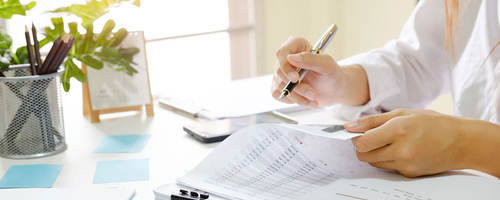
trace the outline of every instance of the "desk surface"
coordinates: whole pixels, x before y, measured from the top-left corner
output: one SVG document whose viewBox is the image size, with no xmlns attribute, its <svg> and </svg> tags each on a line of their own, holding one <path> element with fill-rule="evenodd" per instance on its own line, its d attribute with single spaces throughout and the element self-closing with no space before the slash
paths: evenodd
<svg viewBox="0 0 500 200">
<path fill-rule="evenodd" d="M 148 182 L 136 182 L 113 184 L 101 184 L 104 185 L 137 187 L 136 199 L 154 199 L 152 191 L 156 187 L 173 181 L 184 174 L 202 160 L 217 144 L 201 144 L 182 132 L 182 125 L 190 122 L 190 119 L 156 107 L 155 117 L 148 118 L 143 115 L 135 113 L 128 116 L 110 119 L 104 119 L 100 124 L 91 124 L 82 116 L 81 89 L 75 86 L 70 93 L 63 95 L 65 132 L 68 149 L 64 152 L 54 156 L 39 159 L 21 160 L 12 160 L 0 158 L 0 178 L 11 165 L 24 164 L 62 164 L 63 168 L 53 187 L 75 187 L 92 186 L 93 178 L 97 162 L 105 160 L 141 158 L 150 158 L 150 177 Z M 114 134 L 142 134 L 145 133 L 153 135 L 142 153 L 122 154 L 96 154 L 92 152 L 104 136 Z"/>
<path fill-rule="evenodd" d="M 193 121 L 193 119 L 155 106 L 155 116 L 151 118 L 135 113 L 130 115 L 107 119 L 103 119 L 101 123 L 91 124 L 82 116 L 81 89 L 75 83 L 71 92 L 63 95 L 66 141 L 69 148 L 64 152 L 54 156 L 39 159 L 21 160 L 13 160 L 0 158 L 0 178 L 11 165 L 26 164 L 62 164 L 63 168 L 53 187 L 123 186 L 136 188 L 137 193 L 134 199 L 139 200 L 154 200 L 153 189 L 167 183 L 171 183 L 194 167 L 215 148 L 217 144 L 203 144 L 193 139 L 182 131 L 182 126 Z M 97 161 L 121 159 L 135 159 L 137 158 L 150 158 L 150 174 L 149 181 L 105 184 L 96 185 L 92 184 Z M 105 135 L 130 134 L 143 134 L 145 133 L 151 134 L 152 136 L 146 147 L 141 153 L 111 154 L 96 154 L 92 152 Z M 304 123 L 323 124 L 342 123 L 327 112 L 307 111 L 291 116 Z M 476 174 L 487 175 L 477 172 Z"/>
<path fill-rule="evenodd" d="M 141 114 L 133 113 L 127 116 L 105 119 L 101 123 L 91 124 L 82 116 L 81 89 L 78 84 L 74 84 L 70 93 L 63 94 L 65 132 L 68 149 L 64 152 L 54 156 L 39 159 L 15 160 L 0 158 L 0 178 L 11 165 L 26 164 L 62 164 L 63 168 L 53 187 L 80 187 L 93 186 L 93 178 L 97 162 L 105 160 L 145 158 L 150 158 L 150 181 L 106 184 L 101 185 L 133 187 L 137 189 L 136 199 L 154 199 L 153 189 L 163 184 L 171 183 L 194 167 L 215 148 L 217 144 L 203 144 L 193 139 L 182 131 L 182 126 L 193 121 L 193 119 L 155 106 L 155 117 L 148 118 Z M 96 154 L 92 152 L 105 135 L 130 134 L 143 134 L 146 133 L 153 135 L 142 153 L 110 154 Z M 322 116 L 312 117 L 308 114 L 302 114 L 302 118 L 309 119 L 311 123 L 331 123 L 336 120 Z"/>
</svg>

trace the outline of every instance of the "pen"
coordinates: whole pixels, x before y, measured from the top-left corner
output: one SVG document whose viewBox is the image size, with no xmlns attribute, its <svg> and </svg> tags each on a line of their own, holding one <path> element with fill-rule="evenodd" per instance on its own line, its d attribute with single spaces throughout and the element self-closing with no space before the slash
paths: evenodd
<svg viewBox="0 0 500 200">
<path fill-rule="evenodd" d="M 337 26 L 333 23 L 323 34 L 321 38 L 316 43 L 311 51 L 311 53 L 316 54 L 318 54 L 322 52 L 328 45 L 333 38 L 337 30 Z M 282 99 L 291 93 L 293 90 L 301 81 L 306 75 L 308 71 L 299 67 L 296 69 L 300 76 L 298 81 L 297 82 L 293 82 L 289 81 L 286 86 L 282 89 L 282 92 L 279 98 L 280 99 Z"/>
</svg>

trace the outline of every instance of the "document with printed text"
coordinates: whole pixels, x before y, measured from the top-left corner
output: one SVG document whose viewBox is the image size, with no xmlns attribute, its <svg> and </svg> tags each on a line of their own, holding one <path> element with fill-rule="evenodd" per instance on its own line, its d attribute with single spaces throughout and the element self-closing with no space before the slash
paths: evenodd
<svg viewBox="0 0 500 200">
<path fill-rule="evenodd" d="M 362 200 L 367 199 L 420 200 L 455 199 L 498 199 L 499 195 L 500 181 L 459 172 L 445 174 L 423 178 L 409 179 L 395 173 L 378 169 L 357 160 L 354 147 L 350 139 L 361 134 L 349 133 L 340 128 L 316 126 L 269 124 L 262 124 L 248 127 L 237 132 L 223 142 L 202 162 L 195 168 L 184 176 L 178 179 L 178 185 L 199 189 L 226 199 L 338 199 Z"/>
</svg>

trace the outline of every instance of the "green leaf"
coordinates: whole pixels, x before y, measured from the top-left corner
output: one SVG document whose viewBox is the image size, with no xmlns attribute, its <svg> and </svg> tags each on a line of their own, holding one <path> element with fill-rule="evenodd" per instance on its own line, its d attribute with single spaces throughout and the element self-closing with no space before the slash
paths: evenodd
<svg viewBox="0 0 500 200">
<path fill-rule="evenodd" d="M 29 63 L 28 54 L 26 46 L 24 46 L 17 48 L 17 49 L 15 53 L 16 56 L 18 60 L 16 64 L 22 64 Z"/>
<path fill-rule="evenodd" d="M 136 54 L 140 52 L 140 49 L 136 47 L 131 47 L 127 48 L 123 48 L 119 49 L 119 52 L 124 58 L 125 59 L 132 62 L 133 58 Z"/>
<path fill-rule="evenodd" d="M 108 46 L 115 47 L 122 43 L 122 42 L 126 37 L 128 33 L 126 29 L 122 28 L 120 28 L 113 36 L 113 37 L 109 42 Z"/>
<path fill-rule="evenodd" d="M 108 20 L 105 24 L 102 31 L 99 35 L 96 42 L 98 46 L 100 46 L 104 44 L 107 40 L 107 39 L 111 33 L 115 26 L 115 22 L 112 20 Z"/>
<path fill-rule="evenodd" d="M 10 36 L 2 32 L 0 32 L 0 52 L 8 51 L 11 47 L 12 43 L 12 40 Z"/>
<path fill-rule="evenodd" d="M 86 77 L 84 73 L 78 67 L 73 61 L 73 58 L 68 58 L 65 63 L 64 66 L 65 66 L 65 70 L 62 76 L 61 77 L 61 81 L 63 85 L 64 90 L 67 92 L 70 90 L 70 79 L 73 77 L 79 81 L 82 82 L 86 82 Z"/>
<path fill-rule="evenodd" d="M 21 4 L 19 0 L 7 0 L 7 2 L 4 1 L 6 0 L 0 0 L 0 18 L 9 19 L 14 15 L 16 14 L 21 15 L 26 15 L 26 11 L 32 9 L 36 4 L 35 0 L 25 5 Z"/>
<path fill-rule="evenodd" d="M 103 62 L 102 62 L 99 60 L 90 55 L 86 55 L 82 57 L 84 58 L 79 59 L 82 63 L 86 64 L 86 65 L 95 69 L 102 69 L 104 66 Z"/>
<path fill-rule="evenodd" d="M 117 71 L 123 71 L 130 75 L 137 73 L 137 71 L 132 65 L 132 64 L 136 64 L 131 60 L 127 59 L 124 55 L 122 55 L 118 49 L 114 48 L 107 47 L 103 47 L 100 51 L 95 53 L 97 57 L 98 57 L 102 60 L 110 64 L 114 67 L 113 69 Z"/>
<path fill-rule="evenodd" d="M 39 43 L 43 43 L 44 45 L 51 41 L 55 41 L 58 37 L 63 35 L 67 33 L 65 32 L 64 27 L 64 21 L 62 17 L 59 17 L 55 18 L 51 18 L 52 23 L 54 28 L 47 27 L 44 29 L 44 33 L 46 37 Z"/>
<path fill-rule="evenodd" d="M 0 69 L 4 69 L 9 67 L 8 66 L 12 63 L 12 58 L 10 52 L 11 51 L 5 51 L 1 53 L 0 54 Z"/>
<path fill-rule="evenodd" d="M 81 49 L 78 51 L 76 52 L 83 54 L 87 53 L 92 52 L 94 51 L 95 43 L 94 39 L 93 26 L 91 23 L 90 25 L 86 27 L 86 33 L 83 39 L 83 43 Z"/>
<path fill-rule="evenodd" d="M 72 36 L 76 36 L 76 34 L 79 34 L 78 29 L 78 24 L 75 22 L 70 22 L 72 23 L 68 23 L 68 28 L 69 26 L 70 33 Z"/>
</svg>

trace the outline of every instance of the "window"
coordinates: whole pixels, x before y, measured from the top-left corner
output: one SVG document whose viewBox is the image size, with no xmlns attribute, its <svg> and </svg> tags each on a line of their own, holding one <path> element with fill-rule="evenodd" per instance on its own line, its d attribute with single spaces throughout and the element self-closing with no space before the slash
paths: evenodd
<svg viewBox="0 0 500 200">
<path fill-rule="evenodd" d="M 187 0 L 177 1 L 143 0 L 140 9 L 133 6 L 124 6 L 116 8 L 95 22 L 94 30 L 98 32 L 109 18 L 114 19 L 118 27 L 124 27 L 130 30 L 144 30 L 146 38 L 146 49 L 151 83 L 153 94 L 169 96 L 183 95 L 194 90 L 201 85 L 206 88 L 214 85 L 226 83 L 233 79 L 252 76 L 256 74 L 255 63 L 253 10 L 253 0 Z M 35 8 L 28 12 L 28 16 L 16 16 L 7 22 L 7 30 L 13 35 L 23 36 L 24 25 L 29 24 L 33 21 L 40 27 L 50 26 L 50 15 L 44 12 L 50 10 L 73 3 L 84 3 L 84 0 L 70 0 L 68 1 L 55 1 L 39 2 Z M 16 37 L 14 43 L 18 46 L 24 45 L 24 37 Z M 76 20 L 71 17 L 64 17 L 66 22 Z"/>
<path fill-rule="evenodd" d="M 254 75 L 255 68 L 252 61 L 253 26 L 250 13 L 251 1 L 209 0 L 185 0 L 183 1 L 144 1 L 141 8 L 144 13 L 144 27 L 147 43 L 146 50 L 148 54 L 148 58 L 152 88 L 154 93 L 161 96 L 184 96 L 200 87 L 207 89 L 212 86 L 229 82 L 230 80 Z"/>
</svg>

